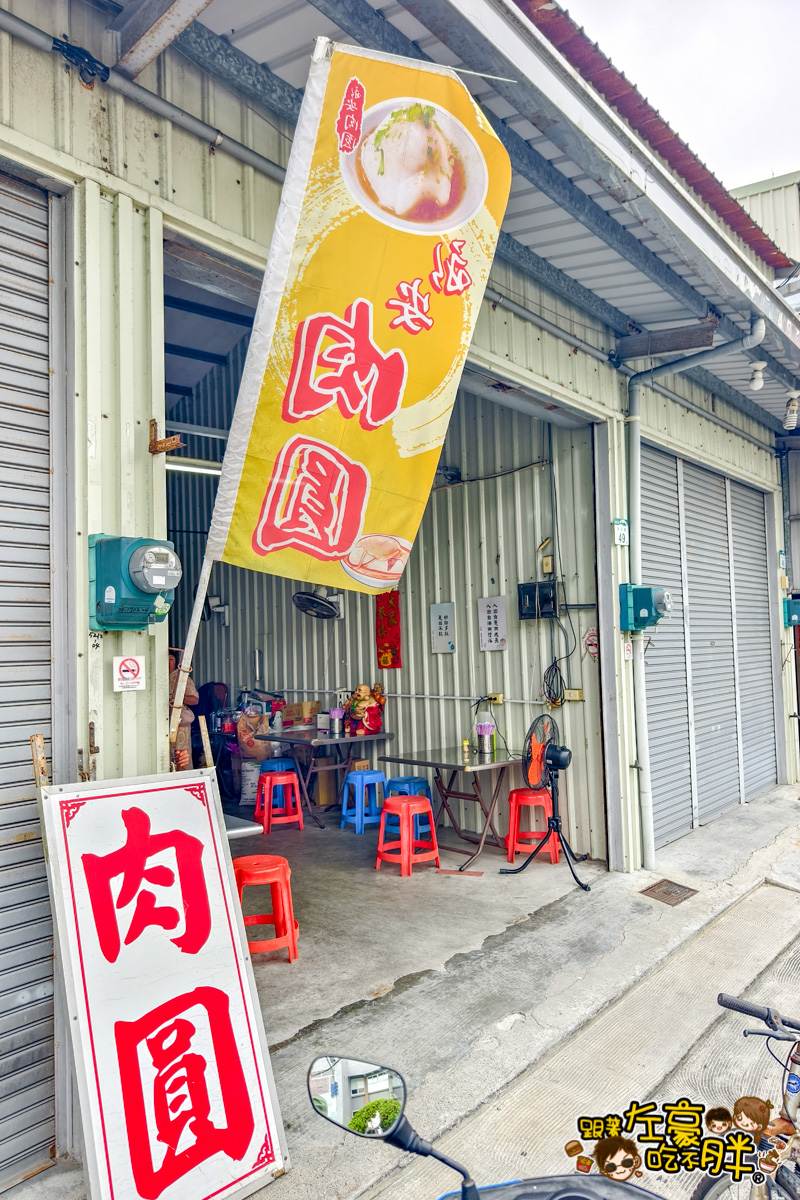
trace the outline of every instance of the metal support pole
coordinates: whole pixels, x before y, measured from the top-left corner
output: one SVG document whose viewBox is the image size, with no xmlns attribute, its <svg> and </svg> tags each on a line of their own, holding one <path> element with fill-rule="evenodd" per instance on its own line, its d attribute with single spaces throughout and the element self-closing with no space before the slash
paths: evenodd
<svg viewBox="0 0 800 1200">
<path fill-rule="evenodd" d="M 187 681 L 189 676 L 193 654 L 209 584 L 213 560 L 204 556 L 199 578 L 191 617 L 181 660 L 178 670 L 178 678 L 171 711 L 169 733 L 170 742 L 175 743 Z"/>
<path fill-rule="evenodd" d="M 641 824 L 643 867 L 647 870 L 655 870 L 654 826 L 648 731 L 643 631 L 632 633 L 634 694 L 639 803 Z M 635 585 L 642 585 L 641 484 L 641 383 L 632 379 L 629 388 L 628 420 L 627 431 L 628 436 L 629 542 L 629 560 L 630 582 Z"/>
</svg>

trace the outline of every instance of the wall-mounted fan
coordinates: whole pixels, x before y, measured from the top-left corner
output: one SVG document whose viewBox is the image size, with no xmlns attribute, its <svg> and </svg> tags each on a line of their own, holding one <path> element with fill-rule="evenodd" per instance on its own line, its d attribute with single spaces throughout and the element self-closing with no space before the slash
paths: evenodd
<svg viewBox="0 0 800 1200">
<path fill-rule="evenodd" d="M 292 597 L 293 604 L 302 612 L 318 619 L 331 619 L 339 616 L 339 598 L 329 598 L 327 587 L 318 584 L 312 591 L 302 591 L 294 593 Z"/>
</svg>

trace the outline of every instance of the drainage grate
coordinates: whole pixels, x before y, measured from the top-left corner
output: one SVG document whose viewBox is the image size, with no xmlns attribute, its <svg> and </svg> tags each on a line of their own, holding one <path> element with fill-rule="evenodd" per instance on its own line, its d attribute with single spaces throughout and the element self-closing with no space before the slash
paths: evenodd
<svg viewBox="0 0 800 1200">
<path fill-rule="evenodd" d="M 663 879 L 644 890 L 640 893 L 651 897 L 670 906 L 676 906 L 697 893 L 695 889 L 689 888 L 667 879 Z"/>
</svg>

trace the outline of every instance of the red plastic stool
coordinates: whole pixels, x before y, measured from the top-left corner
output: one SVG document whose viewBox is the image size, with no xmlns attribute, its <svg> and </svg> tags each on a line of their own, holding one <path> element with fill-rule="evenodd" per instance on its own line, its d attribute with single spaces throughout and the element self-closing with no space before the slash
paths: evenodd
<svg viewBox="0 0 800 1200">
<path fill-rule="evenodd" d="M 290 963 L 298 957 L 297 943 L 299 924 L 294 918 L 290 883 L 291 872 L 287 860 L 279 856 L 265 855 L 253 855 L 233 859 L 233 865 L 240 903 L 242 899 L 244 888 L 250 886 L 268 886 L 271 892 L 272 914 L 244 915 L 244 926 L 272 924 L 276 935 L 268 940 L 248 941 L 250 952 L 257 953 L 287 948 Z"/>
<path fill-rule="evenodd" d="M 298 777 L 295 772 L 272 772 L 261 774 L 259 778 L 256 805 L 256 815 L 261 817 L 265 834 L 270 834 L 272 825 L 297 822 L 300 830 L 304 829 Z M 283 807 L 273 809 L 273 790 L 279 787 L 283 789 Z"/>
<path fill-rule="evenodd" d="M 507 849 L 507 861 L 513 863 L 517 852 L 530 853 L 535 847 L 530 844 L 540 841 L 547 835 L 547 830 L 541 831 L 536 830 L 520 831 L 521 806 L 540 806 L 544 811 L 545 818 L 552 816 L 552 796 L 546 788 L 532 789 L 521 788 L 512 790 L 509 794 L 510 813 L 509 818 L 509 831 L 505 840 Z M 557 838 L 552 837 L 547 846 L 551 863 L 555 864 L 559 863 L 560 847 Z"/>
<path fill-rule="evenodd" d="M 376 871 L 383 861 L 400 865 L 400 876 L 411 876 L 413 864 L 431 860 L 439 867 L 440 863 L 432 810 L 429 799 L 425 796 L 389 795 L 384 798 L 380 825 L 376 864 Z M 414 819 L 416 815 L 428 817 L 430 826 L 429 838 L 414 839 Z M 386 841 L 386 818 L 389 814 L 399 817 L 399 840 Z"/>
</svg>

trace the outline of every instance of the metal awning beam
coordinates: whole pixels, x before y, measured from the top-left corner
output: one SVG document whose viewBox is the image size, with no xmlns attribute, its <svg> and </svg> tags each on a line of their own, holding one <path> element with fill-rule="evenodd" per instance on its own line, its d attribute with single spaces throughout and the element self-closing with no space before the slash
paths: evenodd
<svg viewBox="0 0 800 1200">
<path fill-rule="evenodd" d="M 709 315 L 709 301 L 666 263 L 644 245 L 500 119 L 487 112 L 495 130 L 508 151 L 514 170 L 553 201 L 690 312 L 702 319 Z M 465 37 L 463 24 L 454 18 L 454 10 L 461 0 L 426 0 L 422 3 L 411 0 L 401 0 L 402 5 L 428 28 L 470 68 L 498 75 L 519 74 L 514 63 L 505 58 L 469 26 L 470 37 Z M 361 44 L 383 52 L 431 61 L 420 48 L 382 17 L 364 0 L 308 0 L 320 11 Z M 800 388 L 800 380 L 761 346 L 752 356 L 767 362 L 769 372 L 791 390 Z M 523 79 L 519 84 L 492 83 L 496 90 L 518 109 L 525 87 Z M 719 330 L 729 341 L 739 338 L 744 331 L 725 315 L 720 315 Z M 626 331 L 624 326 L 608 321 L 617 332 Z M 534 115 L 529 109 L 525 113 L 532 121 Z M 800 345 L 800 326 L 797 332 Z"/>
<path fill-rule="evenodd" d="M 113 21 L 110 28 L 119 32 L 119 55 L 116 68 L 133 79 L 150 65 L 207 6 L 211 0 L 132 0 Z"/>
<path fill-rule="evenodd" d="M 200 22 L 193 22 L 176 40 L 176 48 L 199 67 L 247 98 L 267 108 L 273 113 L 292 123 L 297 122 L 303 93 L 237 49 Z"/>
<path fill-rule="evenodd" d="M 165 294 L 164 301 L 165 307 L 211 319 L 219 320 L 228 323 L 248 328 L 252 328 L 253 321 L 252 317 L 237 313 L 215 306 L 205 305 L 179 297 Z"/>
<path fill-rule="evenodd" d="M 216 365 L 227 365 L 227 357 L 218 353 L 171 343 L 165 343 L 165 354 Z"/>
<path fill-rule="evenodd" d="M 680 255 L 684 265 L 712 288 L 720 304 L 730 304 L 742 313 L 763 315 L 792 357 L 800 350 L 800 323 L 791 308 L 776 294 L 765 272 L 751 262 L 733 234 L 726 231 L 684 184 L 679 182 L 657 156 L 527 20 L 511 0 L 439 0 L 400 0 L 404 7 L 459 58 L 475 70 L 514 79 L 514 86 L 499 81 L 492 84 L 495 90 L 536 126 L 591 178 L 595 180 L 653 234 Z M 792 388 L 800 387 L 800 380 L 774 359 L 768 359 L 771 373 Z M 723 318 L 719 330 L 731 338 L 741 336 L 741 328 Z"/>
</svg>

